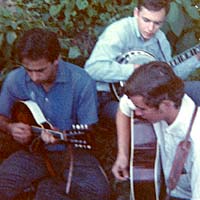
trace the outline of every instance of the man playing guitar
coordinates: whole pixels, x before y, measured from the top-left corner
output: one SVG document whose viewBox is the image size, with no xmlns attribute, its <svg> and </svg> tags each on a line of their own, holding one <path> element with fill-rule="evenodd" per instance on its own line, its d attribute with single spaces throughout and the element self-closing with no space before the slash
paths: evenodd
<svg viewBox="0 0 200 200">
<path fill-rule="evenodd" d="M 105 122 L 109 120 L 109 124 L 115 122 L 115 116 L 118 106 L 118 102 L 111 92 L 109 85 L 109 83 L 115 83 L 121 81 L 126 81 L 133 71 L 138 67 L 140 63 L 138 60 L 143 60 L 144 57 L 141 51 L 150 53 L 156 60 L 165 61 L 167 62 L 171 60 L 171 52 L 170 45 L 165 35 L 160 29 L 164 23 L 169 10 L 170 4 L 170 0 L 137 0 L 138 4 L 134 11 L 134 17 L 127 17 L 115 22 L 107 27 L 98 40 L 90 56 L 85 65 L 85 69 L 97 83 L 97 88 L 99 104 L 99 111 L 100 119 L 106 119 Z M 193 70 L 200 66 L 200 63 L 196 56 L 193 56 L 185 62 L 176 66 L 174 69 L 178 76 L 185 79 Z M 200 82 L 196 82 L 186 82 L 186 92 L 190 94 L 197 104 L 200 105 Z M 130 51 L 135 51 L 133 62 L 118 62 L 118 57 L 125 54 Z M 147 62 L 149 56 L 147 56 Z M 150 57 L 149 60 L 153 60 Z"/>
<path fill-rule="evenodd" d="M 109 199 L 109 188 L 107 180 L 96 158 L 86 150 L 82 149 L 72 149 L 71 145 L 57 144 L 57 140 L 51 134 L 50 130 L 43 129 L 41 138 L 44 142 L 43 146 L 35 153 L 24 147 L 32 142 L 33 135 L 32 130 L 33 127 L 23 121 L 12 121 L 11 114 L 13 105 L 18 101 L 35 102 L 40 108 L 42 112 L 53 129 L 58 129 L 62 132 L 71 129 L 72 124 L 83 124 L 92 125 L 96 123 L 98 119 L 97 114 L 97 108 L 95 83 L 83 69 L 70 63 L 63 61 L 60 57 L 61 48 L 56 33 L 48 30 L 38 28 L 34 28 L 25 32 L 18 42 L 16 50 L 20 61 L 22 65 L 8 74 L 3 84 L 0 96 L 0 129 L 6 134 L 11 136 L 9 140 L 13 140 L 22 145 L 20 149 L 12 154 L 0 164 L 0 193 L 1 199 L 8 200 L 16 198 L 19 195 L 35 181 L 38 185 L 34 200 L 58 200 L 62 199 L 71 200 L 86 200 L 97 199 L 95 200 Z M 69 152 L 71 160 L 70 165 L 66 156 L 65 155 Z M 65 186 L 69 179 L 71 188 Z M 50 164 L 56 173 L 52 173 L 50 169 Z M 28 111 L 24 111 L 25 119 Z M 21 107 L 16 106 L 15 111 Z"/>
<path fill-rule="evenodd" d="M 139 68 L 130 76 L 125 85 L 125 95 L 121 98 L 116 120 L 117 124 L 118 150 L 117 158 L 113 167 L 113 173 L 117 179 L 122 180 L 129 178 L 129 167 L 132 168 L 129 164 L 130 156 L 130 142 L 132 137 L 130 129 L 131 121 L 131 113 L 135 111 L 135 115 L 143 118 L 152 123 L 155 131 L 158 144 L 160 150 L 161 160 L 167 192 L 170 197 L 170 200 L 193 200 L 200 199 L 200 176 L 199 172 L 200 168 L 200 136 L 199 132 L 200 126 L 199 119 L 200 121 L 199 109 L 188 95 L 184 93 L 184 84 L 182 80 L 174 74 L 171 68 L 167 63 L 158 61 L 153 61 L 143 65 Z M 189 137 L 190 147 L 185 161 L 180 174 L 177 180 L 177 185 L 171 187 L 169 180 L 170 172 L 173 165 L 177 148 L 180 142 L 185 140 L 185 139 L 189 129 Z M 185 156 L 180 156 L 175 158 L 180 160 L 173 168 L 176 169 Z M 136 199 L 141 199 L 143 190 Z M 145 199 L 152 199 L 152 193 L 149 193 L 149 197 Z M 144 83 L 148 80 L 148 85 Z M 190 125 L 193 120 L 192 127 Z M 194 114 L 196 111 L 196 117 Z"/>
</svg>

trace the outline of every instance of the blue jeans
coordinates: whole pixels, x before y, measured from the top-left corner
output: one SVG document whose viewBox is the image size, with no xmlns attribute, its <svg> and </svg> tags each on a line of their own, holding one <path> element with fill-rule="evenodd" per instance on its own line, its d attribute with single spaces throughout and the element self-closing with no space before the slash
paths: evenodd
<svg viewBox="0 0 200 200">
<path fill-rule="evenodd" d="M 20 150 L 13 154 L 0 165 L 0 194 L 1 198 L 5 200 L 9 200 L 13 199 L 21 193 L 27 188 L 34 182 L 39 182 L 36 193 L 35 200 L 92 200 L 109 200 L 109 184 L 105 176 L 100 168 L 97 160 L 91 155 L 83 150 L 78 150 L 74 152 L 74 168 L 70 190 L 69 196 L 65 192 L 66 182 L 68 175 L 68 168 L 69 164 L 65 154 L 63 151 L 53 152 L 49 152 L 48 155 L 51 160 L 55 170 L 59 176 L 55 177 L 51 177 L 47 169 L 46 164 L 43 157 L 39 154 L 34 154 L 27 151 Z M 64 166 L 63 164 L 63 160 L 67 160 Z"/>
<path fill-rule="evenodd" d="M 102 120 L 110 124 L 110 123 L 114 125 L 115 123 L 115 118 L 119 103 L 113 96 L 112 93 L 108 92 L 98 92 L 98 108 L 99 116 L 100 120 Z"/>
<path fill-rule="evenodd" d="M 200 106 L 200 81 L 187 81 L 183 82 L 185 83 L 185 91 L 193 100 L 196 104 L 198 106 Z"/>
</svg>

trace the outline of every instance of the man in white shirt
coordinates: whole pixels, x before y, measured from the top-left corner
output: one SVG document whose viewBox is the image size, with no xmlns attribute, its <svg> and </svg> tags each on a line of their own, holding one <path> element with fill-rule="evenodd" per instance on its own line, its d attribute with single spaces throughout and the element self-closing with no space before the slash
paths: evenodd
<svg viewBox="0 0 200 200">
<path fill-rule="evenodd" d="M 125 88 L 125 95 L 121 98 L 116 121 L 117 125 L 118 145 L 118 151 L 117 158 L 112 169 L 113 173 L 118 180 L 126 180 L 129 176 L 129 171 L 130 139 L 130 118 L 132 110 L 134 110 L 136 116 L 142 117 L 152 123 L 155 131 L 161 154 L 161 159 L 166 186 L 167 183 L 177 147 L 180 141 L 184 140 L 195 108 L 195 103 L 184 92 L 184 82 L 178 77 L 175 74 L 167 63 L 159 61 L 153 61 L 138 68 L 130 77 L 126 83 Z M 184 165 L 184 169 L 176 187 L 171 193 L 171 199 L 196 200 L 200 200 L 200 153 L 200 136 L 199 132 L 200 128 L 200 115 L 198 111 L 191 130 L 190 137 L 191 147 L 188 156 Z"/>
</svg>

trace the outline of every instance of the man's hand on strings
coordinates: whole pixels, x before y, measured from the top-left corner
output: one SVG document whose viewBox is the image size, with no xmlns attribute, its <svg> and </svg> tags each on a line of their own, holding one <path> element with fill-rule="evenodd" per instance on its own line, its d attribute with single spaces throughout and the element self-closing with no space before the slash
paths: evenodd
<svg viewBox="0 0 200 200">
<path fill-rule="evenodd" d="M 13 139 L 22 144 L 26 144 L 29 143 L 32 137 L 31 128 L 29 125 L 22 123 L 10 123 L 8 126 L 8 130 L 10 134 L 13 138 Z"/>
<path fill-rule="evenodd" d="M 51 143 L 52 144 L 57 142 L 58 140 L 52 135 L 54 134 L 49 133 L 48 130 L 44 129 L 41 134 L 41 139 L 47 144 Z"/>
<path fill-rule="evenodd" d="M 114 175 L 117 179 L 121 181 L 125 181 L 129 179 L 129 161 L 126 157 L 118 156 L 117 159 L 114 164 L 112 168 L 112 171 Z"/>
</svg>

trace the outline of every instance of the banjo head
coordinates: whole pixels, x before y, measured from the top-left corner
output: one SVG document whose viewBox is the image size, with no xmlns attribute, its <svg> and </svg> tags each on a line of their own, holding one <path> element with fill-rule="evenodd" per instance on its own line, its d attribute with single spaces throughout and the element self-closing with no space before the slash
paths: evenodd
<svg viewBox="0 0 200 200">
<path fill-rule="evenodd" d="M 119 55 L 116 59 L 117 62 L 121 64 L 142 64 L 140 65 L 153 61 L 157 60 L 156 59 L 153 55 L 147 52 L 142 50 L 136 51 L 137 50 L 133 50 L 131 51 L 124 53 L 126 54 Z M 117 100 L 119 101 L 120 99 L 123 95 L 123 91 L 124 81 L 118 81 L 120 82 L 112 83 L 110 84 L 110 88 Z"/>
<path fill-rule="evenodd" d="M 116 61 L 122 64 L 130 64 L 128 63 L 137 64 L 144 64 L 151 61 L 155 61 L 156 59 L 153 55 L 147 52 L 142 50 L 138 51 L 132 50 L 133 51 L 125 52 L 127 53 L 121 55 L 116 58 Z"/>
</svg>

